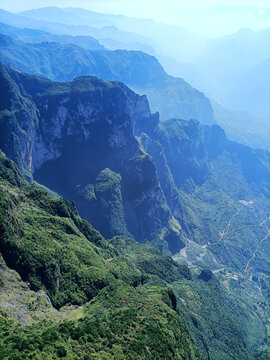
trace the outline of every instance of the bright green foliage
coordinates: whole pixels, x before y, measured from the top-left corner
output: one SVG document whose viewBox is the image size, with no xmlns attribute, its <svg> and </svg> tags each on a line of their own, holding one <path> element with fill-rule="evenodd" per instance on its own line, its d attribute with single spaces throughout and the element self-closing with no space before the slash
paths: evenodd
<svg viewBox="0 0 270 360">
<path fill-rule="evenodd" d="M 173 288 L 177 298 L 182 298 L 182 303 L 178 302 L 178 310 L 183 316 L 187 322 L 193 338 L 200 351 L 201 356 L 206 359 L 210 356 L 211 359 L 244 359 L 242 360 L 258 358 L 259 352 L 255 351 L 265 344 L 266 330 L 261 319 L 253 313 L 245 303 L 240 301 L 235 298 L 229 297 L 227 292 L 220 286 L 217 280 L 213 280 L 206 282 L 199 280 L 194 280 L 191 282 L 183 281 L 180 283 L 174 284 Z M 227 343 L 231 344 L 227 347 Z"/>
<path fill-rule="evenodd" d="M 74 206 L 63 199 L 53 197 L 35 185 L 29 185 L 24 181 L 13 163 L 0 152 L 0 210 L 1 252 L 8 266 L 16 270 L 25 281 L 29 281 L 33 290 L 45 289 L 55 307 L 71 304 L 83 304 L 92 299 L 82 310 L 79 320 L 73 320 L 68 310 L 64 316 L 63 310 L 54 318 L 56 322 L 36 320 L 32 325 L 24 327 L 10 320 L 5 311 L 0 315 L 0 359 L 54 359 L 58 358 L 79 359 L 198 359 L 198 355 L 192 342 L 184 321 L 176 312 L 176 299 L 172 290 L 167 286 L 165 269 L 159 274 L 157 270 L 148 272 L 149 266 L 134 263 L 105 240 L 86 222 L 80 218 Z M 149 251 L 148 261 L 156 264 L 158 259 L 162 259 L 162 255 L 149 244 L 142 251 Z M 170 258 L 164 258 L 164 269 L 168 267 L 174 269 L 174 277 L 181 273 L 181 267 L 174 264 Z M 159 286 L 151 284 L 151 272 L 161 276 L 164 280 L 159 279 Z M 122 245 L 131 246 L 136 250 L 138 244 L 134 241 L 122 238 Z M 34 305 L 29 303 L 30 312 L 34 310 Z"/>
<path fill-rule="evenodd" d="M 0 231 L 1 237 L 0 248 L 7 265 L 19 273 L 24 281 L 29 281 L 33 290 L 45 289 L 55 307 L 72 304 L 83 305 L 72 313 L 65 308 L 56 315 L 48 315 L 49 321 L 40 320 L 39 315 L 42 310 L 35 311 L 33 303 L 29 303 L 29 309 L 36 317 L 31 325 L 24 327 L 10 320 L 7 312 L 0 306 L 3 313 L 0 317 L 0 358 L 7 359 L 127 359 L 196 359 L 233 360 L 236 354 L 238 360 L 252 359 L 258 355 L 258 348 L 263 348 L 266 336 L 265 327 L 256 314 L 247 306 L 241 305 L 222 288 L 213 276 L 204 280 L 197 280 L 197 275 L 191 273 L 187 267 L 177 264 L 169 257 L 163 255 L 148 242 L 141 244 L 130 238 L 114 237 L 109 243 L 90 225 L 80 218 L 73 204 L 49 194 L 35 185 L 30 185 L 24 181 L 13 163 L 0 153 Z M 1 287 L 6 282 L 2 278 Z"/>
<path fill-rule="evenodd" d="M 99 233 L 79 217 L 75 207 L 64 200 L 51 197 L 44 191 L 35 186 L 24 184 L 19 191 L 6 182 L 2 182 L 0 190 L 1 205 L 1 250 L 5 260 L 9 266 L 17 270 L 25 281 L 29 281 L 34 289 L 38 290 L 42 288 L 46 290 L 54 305 L 58 307 L 68 303 L 81 304 L 94 297 L 100 289 L 109 284 L 114 278 L 106 263 L 106 259 L 112 256 L 115 252 L 111 246 L 106 243 Z"/>
<path fill-rule="evenodd" d="M 126 238 L 119 236 L 114 238 L 110 241 L 116 248 L 119 253 L 125 256 L 125 258 L 129 260 L 129 262 L 138 268 L 144 274 L 157 276 L 161 279 L 165 281 L 170 283 L 178 280 L 184 278 L 191 279 L 191 275 L 189 270 L 186 266 L 182 266 L 174 262 L 170 256 L 164 256 L 161 252 L 148 242 L 141 244 L 130 238 Z"/>
<path fill-rule="evenodd" d="M 45 322 L 40 326 L 31 326 L 24 329 L 1 317 L 0 348 L 0 357 L 7 359 L 48 359 L 57 358 L 80 359 L 161 359 L 179 359 L 194 360 L 199 358 L 191 342 L 184 324 L 177 314 L 163 302 L 162 288 L 149 288 L 140 287 L 136 290 L 122 282 L 118 281 L 101 291 L 99 295 L 85 308 L 85 317 L 78 321 L 72 321 L 56 324 Z"/>
</svg>

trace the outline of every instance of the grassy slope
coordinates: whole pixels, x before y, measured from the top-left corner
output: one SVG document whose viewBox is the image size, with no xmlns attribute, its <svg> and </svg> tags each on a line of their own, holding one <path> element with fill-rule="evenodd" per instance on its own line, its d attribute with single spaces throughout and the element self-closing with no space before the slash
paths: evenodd
<svg viewBox="0 0 270 360">
<path fill-rule="evenodd" d="M 74 206 L 62 199 L 52 197 L 36 186 L 27 184 L 19 174 L 14 164 L 0 153 L 0 229 L 1 237 L 0 248 L 4 259 L 11 268 L 16 269 L 24 281 L 30 282 L 32 290 L 44 289 L 55 307 L 71 304 L 84 305 L 73 313 L 64 308 L 60 313 L 46 305 L 43 312 L 38 303 L 37 296 L 17 279 L 14 283 L 14 293 L 18 293 L 18 286 L 23 287 L 21 302 L 25 301 L 30 311 L 31 325 L 23 327 L 13 318 L 1 303 L 0 358 L 11 359 L 49 359 L 65 357 L 69 359 L 145 359 L 149 358 L 164 359 L 198 359 L 197 353 L 192 343 L 183 319 L 176 312 L 172 294 L 166 283 L 160 279 L 159 284 L 150 284 L 151 273 L 147 276 L 139 269 L 130 264 L 124 257 L 95 230 L 79 217 Z M 1 286 L 7 291 L 7 270 L 2 273 Z M 17 300 L 12 296 L 7 296 L 5 303 L 13 304 Z M 43 320 L 46 312 L 48 320 Z"/>
<path fill-rule="evenodd" d="M 31 300 L 35 295 L 31 293 L 29 304 L 25 301 L 30 313 L 31 325 L 24 327 L 11 317 L 9 312 L 1 305 L 0 357 L 7 359 L 50 359 L 63 357 L 69 359 L 194 359 L 198 356 L 190 337 L 195 343 L 203 359 L 253 359 L 257 351 L 257 346 L 262 344 L 265 339 L 265 329 L 259 318 L 248 308 L 244 309 L 223 290 L 214 278 L 207 282 L 197 279 L 196 274 L 192 275 L 186 267 L 177 265 L 170 257 L 166 257 L 148 243 L 138 244 L 134 240 L 121 237 L 113 238 L 109 244 L 99 233 L 79 217 L 75 207 L 66 201 L 49 195 L 37 186 L 26 183 L 18 172 L 14 164 L 1 153 L 0 158 L 0 232 L 1 236 L 0 249 L 6 263 L 18 272 L 24 281 L 29 281 L 33 290 L 44 289 L 56 308 L 72 304 L 82 306 L 71 311 L 67 308 L 62 308 L 60 312 L 52 308 L 43 310 L 37 306 L 37 300 Z M 0 285 L 4 287 L 7 280 L 4 276 Z M 187 331 L 186 324 L 191 332 L 191 337 Z M 250 323 L 255 330 L 249 330 Z M 14 298 L 8 301 L 14 304 Z"/>
</svg>

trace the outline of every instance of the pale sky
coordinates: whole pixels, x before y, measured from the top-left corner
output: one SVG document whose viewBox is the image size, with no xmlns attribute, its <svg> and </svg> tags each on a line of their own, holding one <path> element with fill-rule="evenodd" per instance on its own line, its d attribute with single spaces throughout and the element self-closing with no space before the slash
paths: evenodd
<svg viewBox="0 0 270 360">
<path fill-rule="evenodd" d="M 99 12 L 117 14 L 140 18 L 151 18 L 155 20 L 171 24 L 179 25 L 195 32 L 203 32 L 208 36 L 214 31 L 220 32 L 220 34 L 231 33 L 243 28 L 250 28 L 254 30 L 259 30 L 263 28 L 270 27 L 270 0 L 0 0 L 0 8 L 13 12 L 48 6 L 69 7 L 79 7 Z"/>
</svg>

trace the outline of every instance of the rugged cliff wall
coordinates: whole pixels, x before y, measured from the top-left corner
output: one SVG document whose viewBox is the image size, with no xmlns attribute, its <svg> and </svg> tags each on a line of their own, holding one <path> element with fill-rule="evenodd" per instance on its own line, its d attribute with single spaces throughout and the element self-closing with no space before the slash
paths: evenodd
<svg viewBox="0 0 270 360">
<path fill-rule="evenodd" d="M 1 66 L 1 91 L 6 95 L 1 100 L 1 135 L 1 148 L 24 169 L 26 174 L 70 200 L 74 200 L 82 216 L 88 220 L 108 238 L 121 234 L 134 236 L 139 242 L 148 239 L 161 249 L 176 254 L 191 241 L 201 246 L 196 251 L 195 262 L 204 260 L 204 266 L 215 269 L 224 264 L 241 271 L 249 269 L 248 261 L 267 269 L 269 262 L 263 251 L 254 253 L 256 245 L 262 239 L 266 230 L 270 180 L 268 151 L 255 150 L 229 141 L 220 126 L 202 126 L 196 121 L 186 121 L 174 119 L 160 122 L 157 114 L 151 115 L 146 97 L 138 95 L 119 82 L 106 82 L 95 78 L 81 77 L 69 83 L 57 83 L 23 74 Z M 262 249 L 267 248 L 267 242 L 262 241 Z M 246 252 L 240 251 L 245 242 Z M 237 241 L 232 240 L 237 234 Z"/>
<path fill-rule="evenodd" d="M 1 147 L 6 154 L 16 161 L 29 177 L 33 175 L 36 180 L 71 200 L 75 201 L 81 214 L 109 238 L 119 234 L 131 235 L 140 241 L 149 239 L 165 250 L 169 248 L 165 238 L 175 232 L 170 225 L 171 213 L 162 190 L 153 159 L 145 152 L 133 134 L 133 129 L 136 123 L 156 123 L 159 115 L 151 115 L 146 97 L 138 95 L 119 82 L 109 83 L 95 78 L 81 77 L 70 83 L 56 83 L 23 74 L 1 66 L 1 89 L 8 97 L 1 99 L 1 109 L 5 109 L 1 114 L 1 134 L 6 134 L 1 139 Z M 179 238 L 177 248 L 183 246 Z"/>
</svg>

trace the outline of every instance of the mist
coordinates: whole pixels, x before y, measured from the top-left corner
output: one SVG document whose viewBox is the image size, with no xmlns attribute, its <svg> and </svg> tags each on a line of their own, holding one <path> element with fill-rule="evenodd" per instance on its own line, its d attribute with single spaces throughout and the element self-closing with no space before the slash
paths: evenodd
<svg viewBox="0 0 270 360">
<path fill-rule="evenodd" d="M 264 360 L 270 357 L 270 276 L 270 9 L 269 1 L 219 0 L 136 0 L 28 0 L 0 0 L 0 325 L 0 359 L 161 359 Z"/>
<path fill-rule="evenodd" d="M 37 7 L 37 1 L 31 0 L 25 1 L 15 0 L 11 2 L 7 0 L 0 0 L 0 7 L 8 11 L 16 12 L 33 9 L 39 7 L 55 6 L 60 7 L 80 7 L 86 9 L 103 13 L 123 15 L 142 19 L 152 19 L 158 22 L 162 22 L 173 25 L 181 26 L 193 32 L 209 37 L 216 37 L 235 32 L 242 28 L 249 28 L 255 30 L 259 30 L 269 26 L 270 20 L 270 6 L 268 1 L 239 1 L 233 0 L 229 1 L 211 0 L 203 1 L 193 0 L 188 2 L 172 0 L 167 1 L 161 0 L 134 1 L 116 0 L 81 0 L 77 1 L 71 0 L 47 0 L 39 1 Z"/>
</svg>

